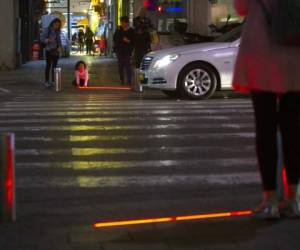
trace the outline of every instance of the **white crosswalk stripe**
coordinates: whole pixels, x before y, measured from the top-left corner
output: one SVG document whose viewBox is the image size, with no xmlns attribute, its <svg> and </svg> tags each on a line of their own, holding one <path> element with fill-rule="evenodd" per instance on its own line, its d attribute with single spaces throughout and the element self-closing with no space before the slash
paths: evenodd
<svg viewBox="0 0 300 250">
<path fill-rule="evenodd" d="M 17 187 L 22 189 L 35 188 L 103 188 L 140 187 L 157 186 L 157 187 L 182 185 L 191 187 L 217 185 L 222 186 L 247 185 L 257 185 L 259 181 L 254 153 L 254 136 L 253 113 L 251 102 L 244 100 L 221 100 L 217 103 L 209 101 L 199 102 L 184 102 L 168 101 L 159 103 L 131 101 L 124 103 L 120 101 L 72 101 L 57 97 L 42 100 L 23 96 L 4 104 L 0 109 L 0 132 L 16 132 L 17 144 L 16 156 L 17 162 Z"/>
</svg>

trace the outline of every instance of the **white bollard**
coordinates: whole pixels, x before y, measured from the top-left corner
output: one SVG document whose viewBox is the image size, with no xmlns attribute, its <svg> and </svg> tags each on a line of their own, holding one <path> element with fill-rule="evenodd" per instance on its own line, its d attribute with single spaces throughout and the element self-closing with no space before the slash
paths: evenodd
<svg viewBox="0 0 300 250">
<path fill-rule="evenodd" d="M 134 91 L 142 93 L 140 92 L 143 92 L 143 87 L 140 82 L 140 69 L 135 69 L 134 72 L 134 85 L 133 87 Z"/>
<path fill-rule="evenodd" d="M 54 69 L 55 79 L 55 88 L 56 92 L 58 92 L 62 91 L 62 81 L 61 72 L 61 68 L 56 68 Z"/>
<path fill-rule="evenodd" d="M 14 222 L 16 219 L 16 210 L 15 187 L 15 139 L 14 134 L 1 134 L 0 137 L 0 222 Z"/>
</svg>

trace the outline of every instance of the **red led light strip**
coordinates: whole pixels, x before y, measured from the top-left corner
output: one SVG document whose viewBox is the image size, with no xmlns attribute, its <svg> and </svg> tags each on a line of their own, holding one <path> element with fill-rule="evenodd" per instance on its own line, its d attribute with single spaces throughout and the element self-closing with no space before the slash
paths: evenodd
<svg viewBox="0 0 300 250">
<path fill-rule="evenodd" d="M 284 193 L 284 197 L 289 197 L 289 187 L 287 177 L 286 168 L 284 167 L 282 171 L 283 185 Z"/>
<path fill-rule="evenodd" d="M 13 193 L 14 185 L 13 166 L 13 147 L 11 139 L 8 135 L 5 139 L 6 139 L 7 147 L 6 158 L 7 156 L 7 173 L 5 185 L 6 185 L 6 195 L 8 208 L 12 209 L 13 202 L 14 196 L 13 198 L 14 192 Z"/>
<path fill-rule="evenodd" d="M 131 87 L 127 87 L 117 86 L 116 87 L 112 86 L 91 86 L 87 87 L 78 87 L 79 90 L 123 90 L 128 91 L 133 89 Z"/>
<path fill-rule="evenodd" d="M 146 224 L 161 223 L 173 222 L 182 221 L 203 220 L 207 219 L 220 218 L 232 217 L 243 216 L 248 216 L 253 214 L 253 210 L 246 210 L 244 211 L 234 211 L 230 212 L 212 213 L 195 215 L 181 216 L 170 217 L 154 218 L 145 219 L 133 220 L 115 221 L 109 222 L 102 222 L 96 223 L 93 225 L 95 229 L 96 228 L 119 227 L 121 226 L 138 225 Z"/>
</svg>

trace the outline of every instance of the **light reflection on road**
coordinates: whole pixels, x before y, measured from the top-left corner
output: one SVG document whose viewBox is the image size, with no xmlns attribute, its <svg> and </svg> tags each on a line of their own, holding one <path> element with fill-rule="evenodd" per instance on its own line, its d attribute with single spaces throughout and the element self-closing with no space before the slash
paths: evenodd
<svg viewBox="0 0 300 250">
<path fill-rule="evenodd" d="M 127 136 L 113 136 L 115 135 L 108 136 L 110 135 L 102 136 L 87 136 L 81 135 L 83 136 L 70 136 L 69 139 L 70 142 L 81 142 L 96 141 L 100 140 L 107 141 L 124 141 L 129 140 L 129 137 Z"/>
</svg>

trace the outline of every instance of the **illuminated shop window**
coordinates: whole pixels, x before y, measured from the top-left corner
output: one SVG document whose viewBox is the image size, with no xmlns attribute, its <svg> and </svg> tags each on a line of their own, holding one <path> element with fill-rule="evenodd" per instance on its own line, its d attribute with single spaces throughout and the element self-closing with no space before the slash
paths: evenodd
<svg viewBox="0 0 300 250">
<path fill-rule="evenodd" d="M 157 28 L 158 32 L 165 33 L 169 33 L 173 31 L 174 23 L 175 20 L 180 20 L 178 21 L 186 22 L 187 16 L 187 1 L 185 0 L 144 0 L 144 5 L 148 10 L 150 13 L 149 17 L 150 16 Z"/>
</svg>

